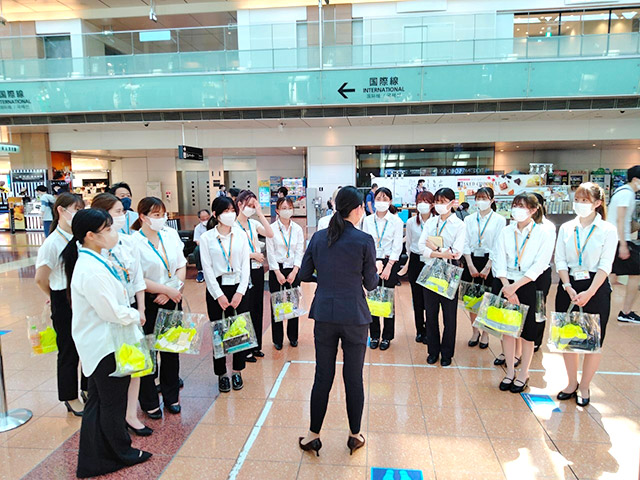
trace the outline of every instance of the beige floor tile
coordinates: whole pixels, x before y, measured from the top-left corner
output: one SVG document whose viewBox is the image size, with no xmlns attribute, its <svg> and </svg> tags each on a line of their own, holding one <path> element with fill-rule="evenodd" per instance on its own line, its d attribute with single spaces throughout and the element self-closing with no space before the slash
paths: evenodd
<svg viewBox="0 0 640 480">
<path fill-rule="evenodd" d="M 306 430 L 298 428 L 262 427 L 247 457 L 250 460 L 285 462 L 300 462 L 303 453 L 298 446 L 298 437 L 306 435 Z"/>
<path fill-rule="evenodd" d="M 537 439 L 544 438 L 545 434 L 544 430 L 535 416 L 532 412 L 519 411 L 515 412 L 503 410 L 479 410 L 479 415 L 490 438 L 531 439 Z"/>
<path fill-rule="evenodd" d="M 58 447 L 73 434 L 80 429 L 81 418 L 70 416 L 65 419 L 49 417 L 38 417 L 30 421 L 24 426 L 19 429 L 16 434 L 9 438 L 5 445 L 10 447 L 46 449 L 54 449 Z"/>
<path fill-rule="evenodd" d="M 567 462 L 548 439 L 521 439 L 515 440 L 505 438 L 495 439 L 491 438 L 491 442 L 506 474 L 507 478 L 520 478 L 524 480 L 536 480 L 542 477 L 552 477 L 563 478 Z"/>
<path fill-rule="evenodd" d="M 610 439 L 607 433 L 598 422 L 585 412 L 578 412 L 574 413 L 553 413 L 549 419 L 542 419 L 542 425 L 551 438 L 555 441 L 560 441 L 598 443 L 609 443 Z"/>
<path fill-rule="evenodd" d="M 504 480 L 505 476 L 501 473 L 488 473 L 466 472 L 443 470 L 436 470 L 437 479 L 440 480 Z"/>
<path fill-rule="evenodd" d="M 425 421 L 421 407 L 416 405 L 399 405 L 371 404 L 369 408 L 369 432 L 376 432 L 397 433 L 414 434 L 426 434 Z"/>
<path fill-rule="evenodd" d="M 55 380 L 55 372 L 47 371 L 28 371 L 24 370 L 14 374 L 6 379 L 5 385 L 8 390 L 31 390 L 54 378 Z"/>
<path fill-rule="evenodd" d="M 415 369 L 411 367 L 375 366 L 377 365 L 371 365 L 369 372 L 369 380 L 372 382 L 391 382 L 395 383 L 404 382 L 412 383 L 416 381 Z"/>
<path fill-rule="evenodd" d="M 427 434 L 432 435 L 459 436 L 482 437 L 488 437 L 484 426 L 475 408 L 470 408 L 430 407 L 424 406 L 423 411 L 427 426 Z"/>
<path fill-rule="evenodd" d="M 48 449 L 24 448 L 14 448 L 0 447 L 0 458 L 3 458 L 0 462 L 0 479 L 5 480 L 19 479 L 26 474 L 53 451 Z"/>
<path fill-rule="evenodd" d="M 236 461 L 229 459 L 207 458 L 198 458 L 177 456 L 173 459 L 160 478 L 163 480 L 199 480 L 205 478 L 208 480 L 226 480 Z"/>
<path fill-rule="evenodd" d="M 611 444 L 585 443 L 572 442 L 560 440 L 555 442 L 559 451 L 567 461 L 571 463 L 571 468 L 579 478 L 588 478 L 592 479 L 607 478 L 633 479 L 638 478 L 638 451 L 637 444 L 626 449 L 616 456 L 611 453 Z"/>
<path fill-rule="evenodd" d="M 347 466 L 325 465 L 319 465 L 303 463 L 300 467 L 298 475 L 298 479 L 303 480 L 325 480 L 329 479 L 352 480 L 364 480 L 367 476 L 367 467 Z"/>
<path fill-rule="evenodd" d="M 296 480 L 300 466 L 299 462 L 294 463 L 286 462 L 274 462 L 264 461 L 246 460 L 236 479 L 239 480 Z"/>
<path fill-rule="evenodd" d="M 502 474 L 501 465 L 488 438 L 454 437 L 430 436 L 429 439 L 436 472 L 462 472 L 476 474 Z"/>
<path fill-rule="evenodd" d="M 265 405 L 265 400 L 257 399 L 242 399 L 242 401 L 232 398 L 233 395 L 218 397 L 211 408 L 202 419 L 201 423 L 205 424 L 228 425 L 254 425 L 263 409 Z"/>
<path fill-rule="evenodd" d="M 420 405 L 420 398 L 416 385 L 412 383 L 371 382 L 369 389 L 369 402 L 372 404 L 384 404 L 407 405 Z"/>
<path fill-rule="evenodd" d="M 202 424 L 197 426 L 179 451 L 177 455 L 189 457 L 233 459 L 237 458 L 247 439 L 253 427 L 248 425 L 218 425 Z"/>
<path fill-rule="evenodd" d="M 423 406 L 434 407 L 449 407 L 468 408 L 473 405 L 468 388 L 460 377 L 449 382 L 442 380 L 432 383 L 418 383 L 418 387 L 420 395 L 420 399 Z"/>
<path fill-rule="evenodd" d="M 47 413 L 56 407 L 60 407 L 65 412 L 67 412 L 66 408 L 63 403 L 59 401 L 57 395 L 50 392 L 29 391 L 13 402 L 9 402 L 9 408 L 25 408 L 31 410 L 35 416 L 52 416 Z"/>
<path fill-rule="evenodd" d="M 501 392 L 497 385 L 492 387 L 486 387 L 469 385 L 468 387 L 471 398 L 474 404 L 478 410 L 489 409 L 495 409 L 513 411 L 528 412 L 530 410 L 526 403 L 520 395 L 509 392 Z"/>
<path fill-rule="evenodd" d="M 317 465 L 337 465 L 365 467 L 367 458 L 367 444 L 352 455 L 350 455 L 347 445 L 348 437 L 348 431 L 326 430 L 322 430 L 321 435 L 322 446 L 319 457 L 311 452 L 304 452 L 302 456 L 302 464 Z M 365 441 L 368 438 L 365 432 Z"/>
<path fill-rule="evenodd" d="M 294 400 L 274 400 L 264 425 L 268 427 L 279 427 L 300 428 L 301 432 L 305 432 L 309 428 L 310 408 L 310 404 L 308 401 Z M 326 417 L 325 422 L 326 425 Z"/>
<path fill-rule="evenodd" d="M 233 391 L 228 394 L 222 394 L 225 395 L 230 395 L 238 399 L 266 399 L 269 395 L 275 381 L 275 378 L 267 377 L 251 379 L 251 381 L 245 381 L 243 389 L 239 391 Z"/>
<path fill-rule="evenodd" d="M 429 447 L 430 441 L 426 435 L 395 434 L 379 433 L 370 433 L 367 439 L 367 464 L 372 467 L 397 468 L 407 468 L 411 469 L 422 470 L 426 478 L 431 478 L 430 472 L 433 472 L 433 464 Z"/>
</svg>

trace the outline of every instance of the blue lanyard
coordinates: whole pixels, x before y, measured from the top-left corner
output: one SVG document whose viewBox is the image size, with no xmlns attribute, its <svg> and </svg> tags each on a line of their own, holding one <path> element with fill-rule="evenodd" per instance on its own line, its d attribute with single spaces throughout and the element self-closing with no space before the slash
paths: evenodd
<svg viewBox="0 0 640 480">
<path fill-rule="evenodd" d="M 255 253 L 255 248 L 253 244 L 254 240 L 253 236 L 253 232 L 252 232 L 250 220 L 248 220 L 248 227 L 249 233 L 247 236 L 251 250 L 252 253 Z M 247 235 L 247 231 L 239 221 L 237 221 L 238 224 L 244 232 Z"/>
<path fill-rule="evenodd" d="M 93 257 L 105 266 L 110 273 L 117 279 L 119 283 L 122 281 L 114 267 L 110 265 L 103 259 L 98 255 L 92 251 L 84 248 L 80 248 L 79 252 L 87 254 Z"/>
<path fill-rule="evenodd" d="M 220 237 L 217 238 L 218 242 L 224 258 L 227 264 L 227 272 L 231 272 L 232 270 L 231 264 L 232 256 L 232 249 L 233 233 L 231 233 L 229 243 L 229 253 L 226 252 L 222 244 Z"/>
<path fill-rule="evenodd" d="M 139 230 L 140 234 L 147 239 L 149 245 L 161 260 L 167 271 L 169 279 L 172 277 L 169 267 L 168 262 L 168 256 L 160 232 L 158 232 L 159 241 L 165 254 L 165 257 L 163 257 L 150 240 L 146 236 L 142 230 Z"/>
<path fill-rule="evenodd" d="M 55 228 L 57 229 L 55 231 L 63 238 L 67 245 L 70 241 L 70 240 L 66 238 L 66 237 L 59 228 Z"/>
<path fill-rule="evenodd" d="M 478 230 L 479 234 L 478 239 L 478 245 L 481 246 L 482 244 L 482 239 L 484 235 L 484 233 L 490 220 L 492 215 L 493 215 L 493 211 L 492 211 L 486 221 L 484 226 L 480 232 L 480 214 L 478 211 L 477 216 Z"/>
<path fill-rule="evenodd" d="M 588 242 L 596 226 L 594 223 L 591 228 L 591 229 L 586 239 L 584 246 L 583 245 L 581 249 L 580 242 L 579 230 L 578 226 L 575 227 L 575 231 L 576 249 L 578 254 L 579 260 L 579 266 L 582 266 L 583 258 L 583 253 L 586 248 Z"/>
<path fill-rule="evenodd" d="M 285 245 L 287 249 L 287 251 L 286 258 L 290 258 L 290 249 L 292 233 L 293 229 L 292 224 L 290 224 L 289 240 L 288 243 L 285 237 L 282 229 L 282 225 L 279 221 L 279 229 Z"/>
<path fill-rule="evenodd" d="M 444 221 L 441 228 L 438 229 L 440 220 L 439 218 L 436 227 L 436 234 L 437 236 L 441 236 L 442 232 L 444 229 L 448 221 L 448 219 Z"/>
<path fill-rule="evenodd" d="M 378 240 L 378 248 L 382 248 L 382 241 L 384 237 L 389 221 L 385 219 L 385 225 L 383 229 L 381 237 L 379 232 L 377 218 L 374 218 L 374 223 Z"/>
<path fill-rule="evenodd" d="M 523 254 L 532 232 L 536 225 L 535 221 L 532 227 L 523 242 L 519 250 L 517 246 L 517 234 L 516 236 L 517 228 L 514 231 L 514 241 L 516 250 L 515 263 L 515 268 L 519 268 L 519 262 L 521 266 L 521 258 Z"/>
<path fill-rule="evenodd" d="M 109 255 L 114 259 L 120 268 L 123 272 L 125 276 L 126 283 L 130 283 L 130 277 L 128 271 L 124 266 L 123 264 L 118 258 L 112 251 L 109 251 Z"/>
</svg>

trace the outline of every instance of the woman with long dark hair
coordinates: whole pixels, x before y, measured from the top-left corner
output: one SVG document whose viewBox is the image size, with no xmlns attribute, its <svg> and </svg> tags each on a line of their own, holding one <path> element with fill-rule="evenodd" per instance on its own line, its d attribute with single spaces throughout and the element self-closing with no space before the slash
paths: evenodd
<svg viewBox="0 0 640 480">
<path fill-rule="evenodd" d="M 137 309 L 130 307 L 128 292 L 122 284 L 115 266 L 101 256 L 102 250 L 112 250 L 118 242 L 117 232 L 111 228 L 113 220 L 106 211 L 99 209 L 89 209 L 78 212 L 72 222 L 73 237 L 62 253 L 65 272 L 69 281 L 69 287 L 73 313 L 72 335 L 78 349 L 83 371 L 89 377 L 88 388 L 88 400 L 84 410 L 80 435 L 77 472 L 78 478 L 88 478 L 113 472 L 148 460 L 152 454 L 131 447 L 131 439 L 127 431 L 126 423 L 127 393 L 131 377 L 112 377 L 116 367 L 114 343 L 110 341 L 113 325 L 127 326 L 133 330 L 139 329 L 140 315 Z M 75 243 L 79 243 L 83 246 L 79 250 Z"/>
<path fill-rule="evenodd" d="M 362 195 L 355 187 L 349 186 L 341 189 L 336 198 L 335 212 L 327 229 L 317 232 L 312 238 L 305 254 L 299 277 L 306 282 L 317 281 L 317 287 L 308 318 L 315 319 L 314 340 L 316 352 L 316 366 L 315 377 L 311 398 L 311 420 L 310 429 L 307 436 L 298 438 L 301 449 L 318 453 L 322 446 L 319 436 L 327 408 L 330 393 L 335 375 L 336 360 L 339 342 L 341 341 L 344 359 L 343 372 L 350 432 L 348 437 L 347 446 L 352 453 L 364 445 L 366 439 L 360 434 L 362 413 L 364 403 L 363 370 L 369 325 L 371 317 L 363 289 L 374 290 L 378 283 L 378 276 L 376 272 L 376 249 L 372 237 L 356 228 L 365 215 Z"/>
<path fill-rule="evenodd" d="M 62 193 L 57 197 L 53 209 L 53 220 L 50 234 L 38 250 L 35 280 L 37 285 L 47 296 L 50 302 L 52 323 L 57 335 L 56 341 L 58 346 L 57 365 L 57 383 L 59 400 L 65 404 L 67 411 L 81 417 L 83 410 L 83 403 L 78 397 L 78 373 L 79 357 L 72 335 L 72 310 L 67 291 L 67 279 L 62 264 L 61 253 L 72 240 L 72 220 L 78 211 L 84 208 L 84 203 L 81 198 L 70 193 Z M 87 380 L 83 374 L 80 381 L 80 388 L 86 398 Z"/>
<path fill-rule="evenodd" d="M 239 228 L 235 227 L 238 212 L 236 204 L 230 197 L 217 197 L 212 204 L 212 215 L 208 224 L 209 230 L 200 237 L 201 259 L 206 286 L 206 300 L 208 315 L 211 322 L 222 319 L 224 314 L 231 316 L 249 311 L 250 305 L 246 294 L 250 278 L 250 249 L 244 235 Z M 218 377 L 220 393 L 243 389 L 241 372 L 245 367 L 247 352 L 243 351 L 233 354 L 233 372 L 230 380 L 227 374 L 226 357 L 213 360 L 215 373 Z"/>
</svg>

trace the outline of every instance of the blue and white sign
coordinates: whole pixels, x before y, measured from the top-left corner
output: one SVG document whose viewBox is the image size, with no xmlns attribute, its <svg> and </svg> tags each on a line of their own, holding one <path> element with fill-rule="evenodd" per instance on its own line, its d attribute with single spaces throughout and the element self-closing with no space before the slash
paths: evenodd
<svg viewBox="0 0 640 480">
<path fill-rule="evenodd" d="M 418 470 L 402 469 L 380 468 L 376 467 L 372 467 L 371 472 L 371 480 L 423 480 L 423 476 L 422 471 Z"/>
</svg>

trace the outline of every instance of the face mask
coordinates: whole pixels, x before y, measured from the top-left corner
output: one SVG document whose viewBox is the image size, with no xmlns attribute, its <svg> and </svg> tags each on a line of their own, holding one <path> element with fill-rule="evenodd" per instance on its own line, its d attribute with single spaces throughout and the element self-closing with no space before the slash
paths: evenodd
<svg viewBox="0 0 640 480">
<path fill-rule="evenodd" d="M 121 202 L 125 210 L 130 210 L 132 202 L 130 197 L 126 197 L 121 199 Z"/>
<path fill-rule="evenodd" d="M 575 202 L 574 201 L 573 206 L 574 211 L 578 217 L 585 218 L 592 214 L 593 212 L 593 204 L 589 203 L 583 203 Z"/>
<path fill-rule="evenodd" d="M 385 212 L 389 210 L 389 208 L 390 204 L 387 202 L 380 202 L 376 201 L 374 205 L 375 205 L 375 209 L 376 211 Z"/>
<path fill-rule="evenodd" d="M 70 215 L 70 218 L 66 218 L 66 216 L 62 216 L 67 224 L 70 226 L 72 225 L 72 222 L 76 212 L 71 212 L 66 209 L 64 209 L 65 212 Z"/>
<path fill-rule="evenodd" d="M 159 218 L 155 218 L 147 217 L 150 223 L 149 225 L 152 230 L 156 231 L 160 231 L 165 225 L 167 221 L 167 217 L 166 215 L 163 217 Z"/>
<path fill-rule="evenodd" d="M 108 231 L 104 231 L 99 234 L 100 237 L 103 242 L 102 248 L 108 250 L 112 249 L 117 245 L 119 236 L 117 232 L 112 225 L 111 229 Z"/>
<path fill-rule="evenodd" d="M 243 210 L 243 214 L 248 218 L 249 218 L 256 214 L 256 209 L 249 207 L 244 207 Z"/>
<path fill-rule="evenodd" d="M 479 210 L 480 211 L 484 211 L 491 207 L 491 202 L 487 200 L 478 200 L 477 202 L 476 200 L 476 205 Z"/>
<path fill-rule="evenodd" d="M 285 210 L 281 210 L 279 213 L 279 216 L 285 219 L 290 219 L 293 215 L 293 210 L 289 209 Z"/>
<path fill-rule="evenodd" d="M 227 212 L 220 214 L 218 217 L 219 222 L 226 226 L 230 226 L 229 227 L 233 226 L 236 220 L 236 213 L 234 212 Z"/>
<path fill-rule="evenodd" d="M 206 221 L 202 221 L 200 222 L 201 224 L 202 225 L 206 227 L 206 226 L 208 222 L 208 220 Z"/>
<path fill-rule="evenodd" d="M 420 214 L 424 214 L 428 213 L 431 209 L 431 207 L 429 204 L 425 203 L 418 203 L 417 205 L 417 209 Z"/>
<path fill-rule="evenodd" d="M 518 207 L 513 207 L 511 211 L 511 215 L 514 220 L 518 222 L 522 222 L 526 220 L 530 217 L 530 214 L 528 210 L 524 208 Z"/>
<path fill-rule="evenodd" d="M 112 217 L 113 219 L 112 229 L 116 231 L 117 232 L 124 228 L 126 224 L 126 216 L 124 215 L 120 215 L 122 216 Z"/>
<path fill-rule="evenodd" d="M 440 215 L 446 214 L 446 213 L 450 212 L 450 202 L 446 204 L 436 204 L 435 206 L 436 212 Z"/>
</svg>

